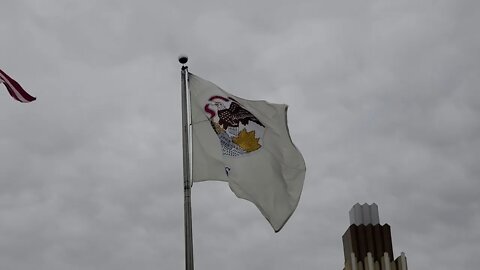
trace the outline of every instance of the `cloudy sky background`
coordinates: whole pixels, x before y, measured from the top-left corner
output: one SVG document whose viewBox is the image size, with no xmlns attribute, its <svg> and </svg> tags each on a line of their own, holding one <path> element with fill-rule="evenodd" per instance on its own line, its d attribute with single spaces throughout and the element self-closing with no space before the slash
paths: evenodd
<svg viewBox="0 0 480 270">
<path fill-rule="evenodd" d="M 277 235 L 253 204 L 236 198 L 224 182 L 196 183 L 192 189 L 195 269 L 343 269 L 342 235 L 349 225 L 348 210 L 357 202 L 376 202 L 379 206 L 381 223 L 391 224 L 395 256 L 405 250 L 410 269 L 476 269 L 480 263 L 480 95 L 480 82 L 480 4 L 476 1 L 195 1 L 2 0 L 0 8 L 0 67 L 39 99 L 31 104 L 17 103 L 0 85 L 0 268 L 8 270 L 184 269 L 183 206 L 179 54 L 188 54 L 190 71 L 241 97 L 288 104 L 291 136 L 306 160 L 307 172 L 303 193 L 297 211 Z"/>
</svg>

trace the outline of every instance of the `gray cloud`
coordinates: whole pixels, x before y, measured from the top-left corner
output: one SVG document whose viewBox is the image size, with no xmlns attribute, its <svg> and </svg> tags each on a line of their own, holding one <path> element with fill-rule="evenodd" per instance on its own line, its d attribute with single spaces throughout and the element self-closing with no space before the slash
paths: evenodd
<svg viewBox="0 0 480 270">
<path fill-rule="evenodd" d="M 392 225 L 395 255 L 405 250 L 410 268 L 473 269 L 479 264 L 480 188 L 479 176 L 480 120 L 479 69 L 478 4 L 474 1 L 404 2 L 312 1 L 297 3 L 286 1 L 210 1 L 201 3 L 144 1 L 133 3 L 126 1 L 6 1 L 0 11 L 1 67 L 39 99 L 32 104 L 18 104 L 3 89 L 0 93 L 0 257 L 2 269 L 181 269 L 183 265 L 183 212 L 180 125 L 180 74 L 176 57 L 181 53 L 189 54 L 191 71 L 242 97 L 289 104 L 289 124 L 292 137 L 307 162 L 307 177 L 298 209 L 280 233 L 275 234 L 252 203 L 236 198 L 224 182 L 198 183 L 193 187 L 193 214 L 196 269 L 341 269 L 343 265 L 341 237 L 348 226 L 348 211 L 355 202 L 375 202 L 379 205 L 381 222 Z"/>
</svg>

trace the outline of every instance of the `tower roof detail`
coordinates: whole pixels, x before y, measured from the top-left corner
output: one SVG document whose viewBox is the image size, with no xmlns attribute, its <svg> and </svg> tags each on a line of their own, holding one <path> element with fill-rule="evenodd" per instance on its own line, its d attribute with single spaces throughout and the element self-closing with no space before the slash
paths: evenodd
<svg viewBox="0 0 480 270">
<path fill-rule="evenodd" d="M 370 204 L 364 203 L 366 204 L 361 205 L 358 203 L 356 203 L 349 212 L 350 220 L 350 225 L 367 225 L 371 224 L 372 225 L 376 225 L 380 223 L 379 220 L 378 206 L 374 203 Z"/>
</svg>

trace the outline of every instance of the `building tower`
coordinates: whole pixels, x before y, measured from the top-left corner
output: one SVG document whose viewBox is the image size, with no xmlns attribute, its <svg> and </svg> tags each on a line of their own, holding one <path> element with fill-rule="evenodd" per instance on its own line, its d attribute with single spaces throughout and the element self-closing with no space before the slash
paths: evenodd
<svg viewBox="0 0 480 270">
<path fill-rule="evenodd" d="M 366 204 L 361 205 L 357 203 L 352 208 L 349 213 L 350 217 L 350 226 L 342 237 L 343 243 L 345 263 L 344 270 L 407 270 L 407 260 L 403 251 L 397 259 L 393 260 L 394 256 L 393 251 L 390 226 L 388 224 L 380 225 L 379 219 L 378 206 L 374 203 L 370 205 Z"/>
</svg>

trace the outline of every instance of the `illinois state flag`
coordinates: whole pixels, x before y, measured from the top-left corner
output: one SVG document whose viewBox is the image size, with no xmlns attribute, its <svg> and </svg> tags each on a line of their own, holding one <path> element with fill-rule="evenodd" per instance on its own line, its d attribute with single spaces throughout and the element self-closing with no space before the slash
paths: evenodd
<svg viewBox="0 0 480 270">
<path fill-rule="evenodd" d="M 22 88 L 20 84 L 13 79 L 0 69 L 0 83 L 3 83 L 7 89 L 10 95 L 16 100 L 23 103 L 27 103 L 36 100 L 36 98 L 30 95 Z"/>
<path fill-rule="evenodd" d="M 192 179 L 196 182 L 208 180 L 214 180 L 227 181 L 231 189 L 237 197 L 245 199 L 255 204 L 277 233 L 282 228 L 297 207 L 302 190 L 306 171 L 305 163 L 301 154 L 292 142 L 288 130 L 286 113 L 288 105 L 273 104 L 263 101 L 247 100 L 231 95 L 214 84 L 190 73 L 188 82 L 191 98 L 192 134 Z"/>
</svg>

